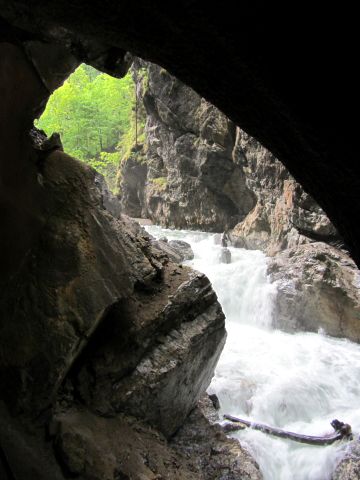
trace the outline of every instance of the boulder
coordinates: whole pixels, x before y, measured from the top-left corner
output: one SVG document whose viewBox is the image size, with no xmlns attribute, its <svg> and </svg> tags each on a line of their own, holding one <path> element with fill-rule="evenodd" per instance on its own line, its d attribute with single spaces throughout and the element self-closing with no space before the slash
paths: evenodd
<svg viewBox="0 0 360 480">
<path fill-rule="evenodd" d="M 121 415 L 111 419 L 97 416 L 90 412 L 80 408 L 76 408 L 56 414 L 53 421 L 58 426 L 55 435 L 55 450 L 60 463 L 67 474 L 83 480 L 103 480 L 126 479 L 141 480 L 145 479 L 168 478 L 176 480 L 189 480 L 193 478 L 184 458 L 180 454 L 169 447 L 164 436 L 144 423 L 132 417 Z"/>
<path fill-rule="evenodd" d="M 89 446 L 86 420 L 79 429 L 69 430 L 55 441 L 56 459 L 45 434 L 45 424 L 52 410 L 57 413 L 75 409 L 80 401 L 87 419 L 91 412 L 95 427 L 101 424 L 100 416 L 116 418 L 125 412 L 147 422 L 169 436 L 179 428 L 210 382 L 225 340 L 224 316 L 208 278 L 186 267 L 175 265 L 138 223 L 115 211 L 102 181 L 93 169 L 58 150 L 50 152 L 38 172 L 43 205 L 43 226 L 19 268 L 3 287 L 0 302 L 0 376 L 2 388 L 0 407 L 0 443 L 10 457 L 16 478 L 63 479 L 56 457 L 68 474 L 87 479 L 93 478 L 110 479 L 117 478 L 114 470 L 108 470 L 108 459 L 117 456 L 117 446 L 106 443 L 106 455 L 96 453 L 97 442 L 102 443 L 101 428 L 91 431 L 92 439 Z M 117 429 L 117 422 L 109 420 L 110 428 Z M 94 477 L 88 470 L 88 464 L 94 465 Z M 138 450 L 142 448 L 141 438 L 137 440 Z M 56 429 L 53 425 L 47 430 L 51 433 Z M 169 469 L 170 478 L 176 478 Z"/>
<path fill-rule="evenodd" d="M 327 334 L 338 337 L 345 337 L 357 342 L 360 342 L 360 273 L 351 259 L 343 252 L 323 243 L 318 243 L 305 244 L 293 249 L 288 249 L 275 257 L 269 262 L 268 272 L 272 281 L 277 283 L 277 291 L 274 308 L 274 327 L 290 331 L 317 331 L 322 328 Z"/>
<path fill-rule="evenodd" d="M 159 249 L 166 253 L 170 260 L 176 263 L 181 263 L 187 260 L 190 260 L 194 258 L 194 254 L 192 250 L 191 245 L 184 241 L 177 240 L 173 240 L 169 241 L 165 236 L 157 240 L 151 237 L 152 239 L 152 243 L 154 248 Z"/>
<path fill-rule="evenodd" d="M 65 472 L 82 480 L 99 480 L 130 479 L 137 480 L 167 478 L 177 480 L 204 480 L 215 479 L 230 480 L 241 479 L 261 480 L 262 476 L 256 463 L 236 440 L 227 438 L 220 426 L 207 419 L 209 409 L 205 398 L 200 401 L 182 427 L 169 442 L 163 435 L 145 423 L 131 416 L 122 414 L 112 418 L 99 417 L 79 406 L 55 414 L 52 420 L 56 454 Z"/>
<path fill-rule="evenodd" d="M 180 240 L 170 240 L 169 245 L 179 253 L 182 257 L 182 261 L 191 260 L 194 258 L 194 253 L 192 249 L 190 244 L 184 241 Z"/>
<path fill-rule="evenodd" d="M 155 240 L 157 239 L 153 238 L 152 239 L 153 248 L 157 249 L 166 253 L 166 254 L 171 261 L 177 263 L 181 263 L 183 259 L 182 254 L 176 249 L 171 247 L 167 239 L 161 239 Z"/>
<path fill-rule="evenodd" d="M 156 296 L 141 292 L 135 292 L 128 301 L 121 304 L 113 313 L 106 330 L 102 332 L 103 342 L 98 341 L 95 348 L 91 346 L 81 360 L 81 368 L 77 367 L 71 382 L 75 385 L 76 396 L 82 398 L 83 402 L 102 415 L 113 415 L 119 412 L 125 412 L 143 419 L 168 436 L 177 430 L 211 381 L 212 375 L 225 341 L 224 318 L 208 279 L 204 275 L 196 273 L 185 267 L 166 267 L 164 274 L 164 283 L 166 287 L 166 294 Z"/>
</svg>

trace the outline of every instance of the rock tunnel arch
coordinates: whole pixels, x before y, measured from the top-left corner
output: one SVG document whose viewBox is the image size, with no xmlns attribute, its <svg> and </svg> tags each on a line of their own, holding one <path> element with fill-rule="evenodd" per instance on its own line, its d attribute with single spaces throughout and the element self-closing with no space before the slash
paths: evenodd
<svg viewBox="0 0 360 480">
<path fill-rule="evenodd" d="M 355 159 L 357 149 L 354 134 L 355 128 L 349 116 L 356 85 L 351 65 L 353 28 L 351 10 L 336 11 L 329 7 L 319 14 L 311 10 L 307 2 L 286 7 L 280 4 L 275 6 L 261 2 L 241 2 L 241 21 L 228 9 L 210 5 L 205 2 L 182 2 L 175 11 L 172 5 L 157 7 L 144 1 L 108 5 L 105 11 L 101 2 L 69 4 L 65 1 L 52 2 L 51 7 L 37 1 L 29 3 L 21 1 L 2 4 L 2 39 L 14 42 L 44 41 L 61 45 L 73 53 L 72 62 L 85 60 L 103 70 L 116 75 L 122 74 L 127 62 L 129 51 L 163 66 L 222 110 L 237 124 L 260 141 L 280 159 L 294 176 L 325 210 L 343 237 L 355 261 L 359 263 L 359 229 L 353 218 L 359 216 L 358 192 L 359 188 L 358 169 Z M 59 58 L 50 66 L 48 53 L 41 59 L 51 86 L 59 79 Z M 346 33 L 339 38 L 334 36 L 334 30 L 339 26 L 347 27 Z M 69 68 L 68 57 L 62 72 Z M 65 60 L 66 55 L 61 53 L 59 57 Z"/>
<path fill-rule="evenodd" d="M 31 4 L 19 1 L 2 4 L 0 73 L 3 102 L 0 137 L 1 159 L 1 208 L 4 213 L 3 234 L 1 241 L 2 285 L 18 271 L 33 241 L 38 238 L 46 220 L 44 213 L 49 200 L 39 188 L 38 165 L 26 135 L 34 117 L 41 111 L 49 94 L 79 62 L 84 60 L 113 74 L 121 75 L 128 64 L 127 50 L 163 65 L 223 110 L 237 123 L 268 146 L 288 167 L 295 176 L 326 210 L 343 236 L 355 260 L 359 261 L 359 230 L 353 219 L 358 213 L 358 169 L 354 159 L 357 149 L 352 125 L 347 116 L 353 91 L 348 76 L 342 78 L 343 71 L 347 71 L 347 58 L 342 59 L 342 67 L 333 74 L 331 57 L 318 64 L 323 42 L 318 43 L 317 18 L 312 20 L 304 46 L 303 27 L 291 21 L 284 31 L 276 9 L 271 11 L 260 3 L 244 3 L 241 32 L 237 19 L 204 3 L 183 2 L 182 7 L 175 15 L 169 5 L 158 9 L 144 1 L 110 5 L 100 18 L 97 11 L 104 11 L 99 1 L 90 7 L 81 2 L 76 5 L 59 1 L 48 6 L 36 1 Z M 119 251 L 124 268 L 123 278 L 115 278 L 125 293 L 131 289 L 127 280 L 134 274 L 128 271 L 124 253 Z M 332 115 L 344 120 L 339 129 L 328 114 L 329 93 L 332 89 L 338 93 L 332 104 Z M 284 35 L 293 48 L 294 56 L 290 61 L 283 47 Z M 72 166 L 71 159 L 65 158 L 61 180 L 66 179 L 66 168 Z M 45 360 L 39 354 L 30 366 L 35 368 Z M 324 27 L 325 38 L 331 40 L 331 33 Z M 308 13 L 304 8 L 300 16 L 304 21 Z M 17 303 L 16 291 L 11 299 Z M 240 40 L 245 49 L 239 51 Z M 45 245 L 50 253 L 52 244 Z M 42 261 L 40 255 L 32 261 Z M 346 46 L 348 37 L 341 40 Z M 312 78 L 307 74 L 311 68 Z M 80 328 L 74 319 L 75 328 Z"/>
</svg>

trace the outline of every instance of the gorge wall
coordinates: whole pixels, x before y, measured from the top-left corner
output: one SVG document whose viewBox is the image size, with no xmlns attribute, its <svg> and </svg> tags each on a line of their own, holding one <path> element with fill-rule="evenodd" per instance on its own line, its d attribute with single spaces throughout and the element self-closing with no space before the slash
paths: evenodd
<svg viewBox="0 0 360 480">
<path fill-rule="evenodd" d="M 235 245 L 248 248 L 260 248 L 271 254 L 309 240 L 340 241 L 340 237 L 323 211 L 293 178 L 280 162 L 254 139 L 233 124 L 226 116 L 204 99 L 160 67 L 136 60 L 135 69 L 146 69 L 147 73 L 137 91 L 144 106 L 146 140 L 142 150 L 134 152 L 121 165 L 121 203 L 124 212 L 132 216 L 148 218 L 165 227 L 195 229 L 218 232 L 232 229 L 231 237 Z"/>
<path fill-rule="evenodd" d="M 282 161 L 294 176 L 325 210 L 340 233 L 355 261 L 360 263 L 360 227 L 352 220 L 359 217 L 359 166 L 357 160 L 357 131 L 354 121 L 354 100 L 358 93 L 356 67 L 352 59 L 356 56 L 356 13 L 354 8 L 338 8 L 330 4 L 316 13 L 309 2 L 297 2 L 295 6 L 282 3 L 275 5 L 269 3 L 246 0 L 241 4 L 241 29 L 237 17 L 232 10 L 202 0 L 195 3 L 184 0 L 176 10 L 170 4 L 156 6 L 142 0 L 132 3 L 115 3 L 103 8 L 103 3 L 97 0 L 90 5 L 82 0 L 74 4 L 66 0 L 57 0 L 48 4 L 38 0 L 15 0 L 11 2 L 1 0 L 1 38 L 20 41 L 32 39 L 63 46 L 80 61 L 84 61 L 114 75 L 121 75 L 123 61 L 129 52 L 160 65 L 194 89 L 228 115 L 234 123 L 256 138 Z M 335 35 L 340 25 L 343 29 L 342 35 Z"/>
<path fill-rule="evenodd" d="M 220 232 L 228 230 L 232 244 L 237 247 L 262 250 L 273 258 L 269 263 L 269 276 L 277 285 L 274 315 L 274 326 L 289 331 L 307 330 L 316 332 L 320 327 L 328 334 L 347 337 L 355 341 L 360 341 L 359 271 L 342 248 L 342 240 L 325 213 L 294 179 L 280 162 L 256 140 L 237 127 L 218 110 L 159 66 L 136 61 L 135 68 L 145 68 L 147 72 L 138 91 L 145 107 L 145 145 L 122 162 L 121 203 L 126 213 L 151 218 L 155 223 L 168 227 Z"/>
<path fill-rule="evenodd" d="M 235 126 L 215 108 L 190 89 L 170 75 L 162 68 L 150 64 L 147 68 L 147 78 L 142 98 L 146 112 L 146 143 L 145 150 L 147 173 L 135 196 L 139 198 L 139 207 L 142 206 L 142 214 L 163 225 L 179 228 L 197 228 L 213 231 L 219 231 L 230 228 L 246 215 L 254 203 L 254 196 L 247 188 L 240 168 L 232 159 L 232 151 L 235 140 Z M 128 162 L 132 162 L 131 157 L 124 165 L 123 181 L 120 188 L 125 197 L 122 203 L 125 212 L 130 212 L 126 200 L 129 191 L 127 176 Z M 138 166 L 138 172 L 144 167 Z"/>
<path fill-rule="evenodd" d="M 3 223 L 0 313 L 0 477 L 5 480 L 62 480 L 73 477 L 85 480 L 154 479 L 161 477 L 187 480 L 211 478 L 198 465 L 196 447 L 208 458 L 208 471 L 227 471 L 227 479 L 244 474 L 246 478 L 261 479 L 259 469 L 249 455 L 206 420 L 197 405 L 209 383 L 225 340 L 224 316 L 209 281 L 204 275 L 172 262 L 158 243 L 136 224 L 120 214 L 116 200 L 109 193 L 102 177 L 94 170 L 64 153 L 58 134 L 48 138 L 33 127 L 33 121 L 41 112 L 50 94 L 77 65 L 76 59 L 61 47 L 53 47 L 41 42 L 0 42 L 0 90 L 5 94 L 1 119 L 1 182 L 0 204 L 5 213 Z M 194 455 L 182 454 L 182 446 L 168 441 L 179 429 L 194 441 Z M 202 441 L 195 437 L 192 424 L 187 434 L 187 417 L 194 408 Z M 211 448 L 223 450 L 222 458 L 211 461 Z"/>
<path fill-rule="evenodd" d="M 126 417 L 122 439 L 134 439 L 145 448 L 118 450 L 114 425 L 120 426 L 121 417 L 108 419 L 90 411 L 88 402 L 96 388 L 83 392 L 87 370 L 96 377 L 91 367 L 71 369 L 71 377 L 81 388 L 67 387 L 62 393 L 56 388 L 45 389 L 42 385 L 57 386 L 67 375 L 66 364 L 82 350 L 83 341 L 98 337 L 98 318 L 114 300 L 126 300 L 136 285 L 142 290 L 157 280 L 156 254 L 146 255 L 133 236 L 128 251 L 126 228 L 103 211 L 100 192 L 92 191 L 93 172 L 84 170 L 62 153 L 53 153 L 48 168 L 44 165 L 48 156 L 32 144 L 28 134 L 34 117 L 40 113 L 49 94 L 79 62 L 84 61 L 120 77 L 128 66 L 128 50 L 165 66 L 216 104 L 238 124 L 260 139 L 288 165 L 296 176 L 320 201 L 346 239 L 354 258 L 359 262 L 360 241 L 359 228 L 353 218 L 358 218 L 358 144 L 351 109 L 358 82 L 349 70 L 354 58 L 348 36 L 337 36 L 329 43 L 328 33 L 336 30 L 331 23 L 310 14 L 302 1 L 298 12 L 299 28 L 294 28 L 293 5 L 286 24 L 276 6 L 242 2 L 242 29 L 238 17 L 230 10 L 208 2 L 183 2 L 176 11 L 171 4 L 157 6 L 145 1 L 108 3 L 105 9 L 103 2 L 33 1 L 18 0 L 11 2 L 1 0 L 0 47 L 2 107 L 0 114 L 0 163 L 2 230 L 0 254 L 2 295 L 1 338 L 1 374 L 9 388 L 2 391 L 8 407 L 1 405 L 1 476 L 9 478 L 9 463 L 16 478 L 58 479 L 70 475 L 86 478 L 123 478 L 137 474 L 153 479 L 162 474 L 184 479 L 181 460 L 168 451 L 165 437 Z M 67 416 L 52 420 L 52 411 L 41 410 L 36 420 L 26 418 L 32 406 L 58 403 Z M 335 9 L 335 28 L 347 16 L 349 20 L 358 18 L 346 9 Z M 106 237 L 110 230 L 119 250 L 106 257 Z M 97 306 L 92 304 L 93 293 L 99 290 L 102 302 Z M 85 405 L 83 414 L 66 411 L 68 406 L 76 407 Z M 79 367 L 87 367 L 88 359 L 84 350 Z M 203 477 L 195 466 L 189 467 L 193 476 Z M 77 207 L 75 213 L 66 202 L 67 195 Z M 38 292 L 37 278 L 48 281 Z M 116 276 L 108 284 L 107 268 Z M 158 456 L 152 454 L 154 442 L 159 445 Z M 7 410 L 14 398 L 14 417 Z M 293 55 L 283 48 L 285 37 Z M 336 66 L 334 70 L 334 52 L 340 52 Z M 128 254 L 137 261 L 128 266 Z M 93 273 L 98 269 L 105 277 L 100 278 Z M 234 471 L 233 464 L 228 463 L 228 472 Z M 62 256 L 69 263 L 62 266 Z M 316 42 L 319 31 L 322 42 Z M 56 395 L 49 399 L 51 389 Z M 340 126 L 333 118 L 341 119 Z M 77 233 L 72 235 L 69 226 Z"/>
</svg>

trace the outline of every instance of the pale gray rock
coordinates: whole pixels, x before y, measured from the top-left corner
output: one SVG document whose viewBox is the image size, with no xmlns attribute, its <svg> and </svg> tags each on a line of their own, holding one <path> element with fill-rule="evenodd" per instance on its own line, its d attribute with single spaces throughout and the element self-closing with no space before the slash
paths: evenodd
<svg viewBox="0 0 360 480">
<path fill-rule="evenodd" d="M 360 443 L 359 439 L 350 444 L 346 449 L 344 455 L 339 462 L 332 477 L 332 480 L 358 480 L 360 477 Z"/>
<path fill-rule="evenodd" d="M 132 213 L 135 201 L 137 212 L 164 226 L 222 232 L 232 228 L 230 237 L 233 245 L 237 247 L 262 250 L 270 255 L 314 240 L 335 243 L 341 242 L 335 229 L 323 211 L 314 201 L 295 181 L 282 164 L 253 138 L 232 124 L 222 113 L 160 67 L 144 62 L 136 62 L 136 68 L 146 68 L 148 77 L 146 87 L 142 91 L 146 122 L 146 148 L 141 152 L 142 163 L 130 171 L 126 160 L 122 165 L 122 188 L 124 192 L 123 206 L 126 213 Z M 133 165 L 132 155 L 128 160 Z"/>
<path fill-rule="evenodd" d="M 148 71 L 147 87 L 143 96 L 143 101 L 146 111 L 146 163 L 147 171 L 145 183 L 139 184 L 137 192 L 131 198 L 142 198 L 143 205 L 138 204 L 144 214 L 156 223 L 168 227 L 198 229 L 210 231 L 223 231 L 232 227 L 244 218 L 254 205 L 255 197 L 245 185 L 245 177 L 241 168 L 233 161 L 232 152 L 235 140 L 235 126 L 221 112 L 163 69 L 155 65 L 141 63 Z M 122 167 L 122 181 L 121 188 L 123 192 L 133 191 L 134 181 L 125 161 Z M 133 209 L 131 202 L 124 197 L 122 202 L 125 213 L 130 213 Z"/>
<path fill-rule="evenodd" d="M 192 249 L 190 244 L 184 241 L 180 240 L 170 240 L 169 245 L 179 253 L 182 257 L 182 261 L 191 260 L 194 258 L 194 253 Z"/>
<path fill-rule="evenodd" d="M 357 342 L 360 342 L 360 296 L 359 271 L 351 259 L 343 252 L 323 243 L 318 243 L 305 244 L 293 249 L 288 249 L 275 257 L 269 262 L 268 272 L 272 281 L 276 282 L 277 288 L 274 313 L 274 327 L 290 331 L 317 331 L 322 328 L 327 334 L 338 337 L 345 337 Z"/>
</svg>

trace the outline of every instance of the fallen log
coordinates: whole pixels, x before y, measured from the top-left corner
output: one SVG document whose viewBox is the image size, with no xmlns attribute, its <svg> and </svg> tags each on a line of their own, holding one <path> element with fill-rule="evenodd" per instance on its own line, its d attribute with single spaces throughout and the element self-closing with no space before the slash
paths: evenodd
<svg viewBox="0 0 360 480">
<path fill-rule="evenodd" d="M 273 427 L 263 424 L 249 421 L 225 414 L 224 418 L 231 421 L 233 423 L 227 425 L 232 425 L 238 423 L 238 427 L 227 428 L 225 424 L 225 431 L 230 431 L 239 430 L 248 427 L 281 438 L 288 439 L 302 443 L 313 445 L 329 445 L 339 440 L 345 439 L 348 440 L 352 440 L 353 438 L 350 425 L 346 424 L 335 419 L 331 422 L 331 426 L 335 429 L 334 433 L 322 436 L 305 435 L 293 432 L 286 431 L 277 427 Z"/>
</svg>

